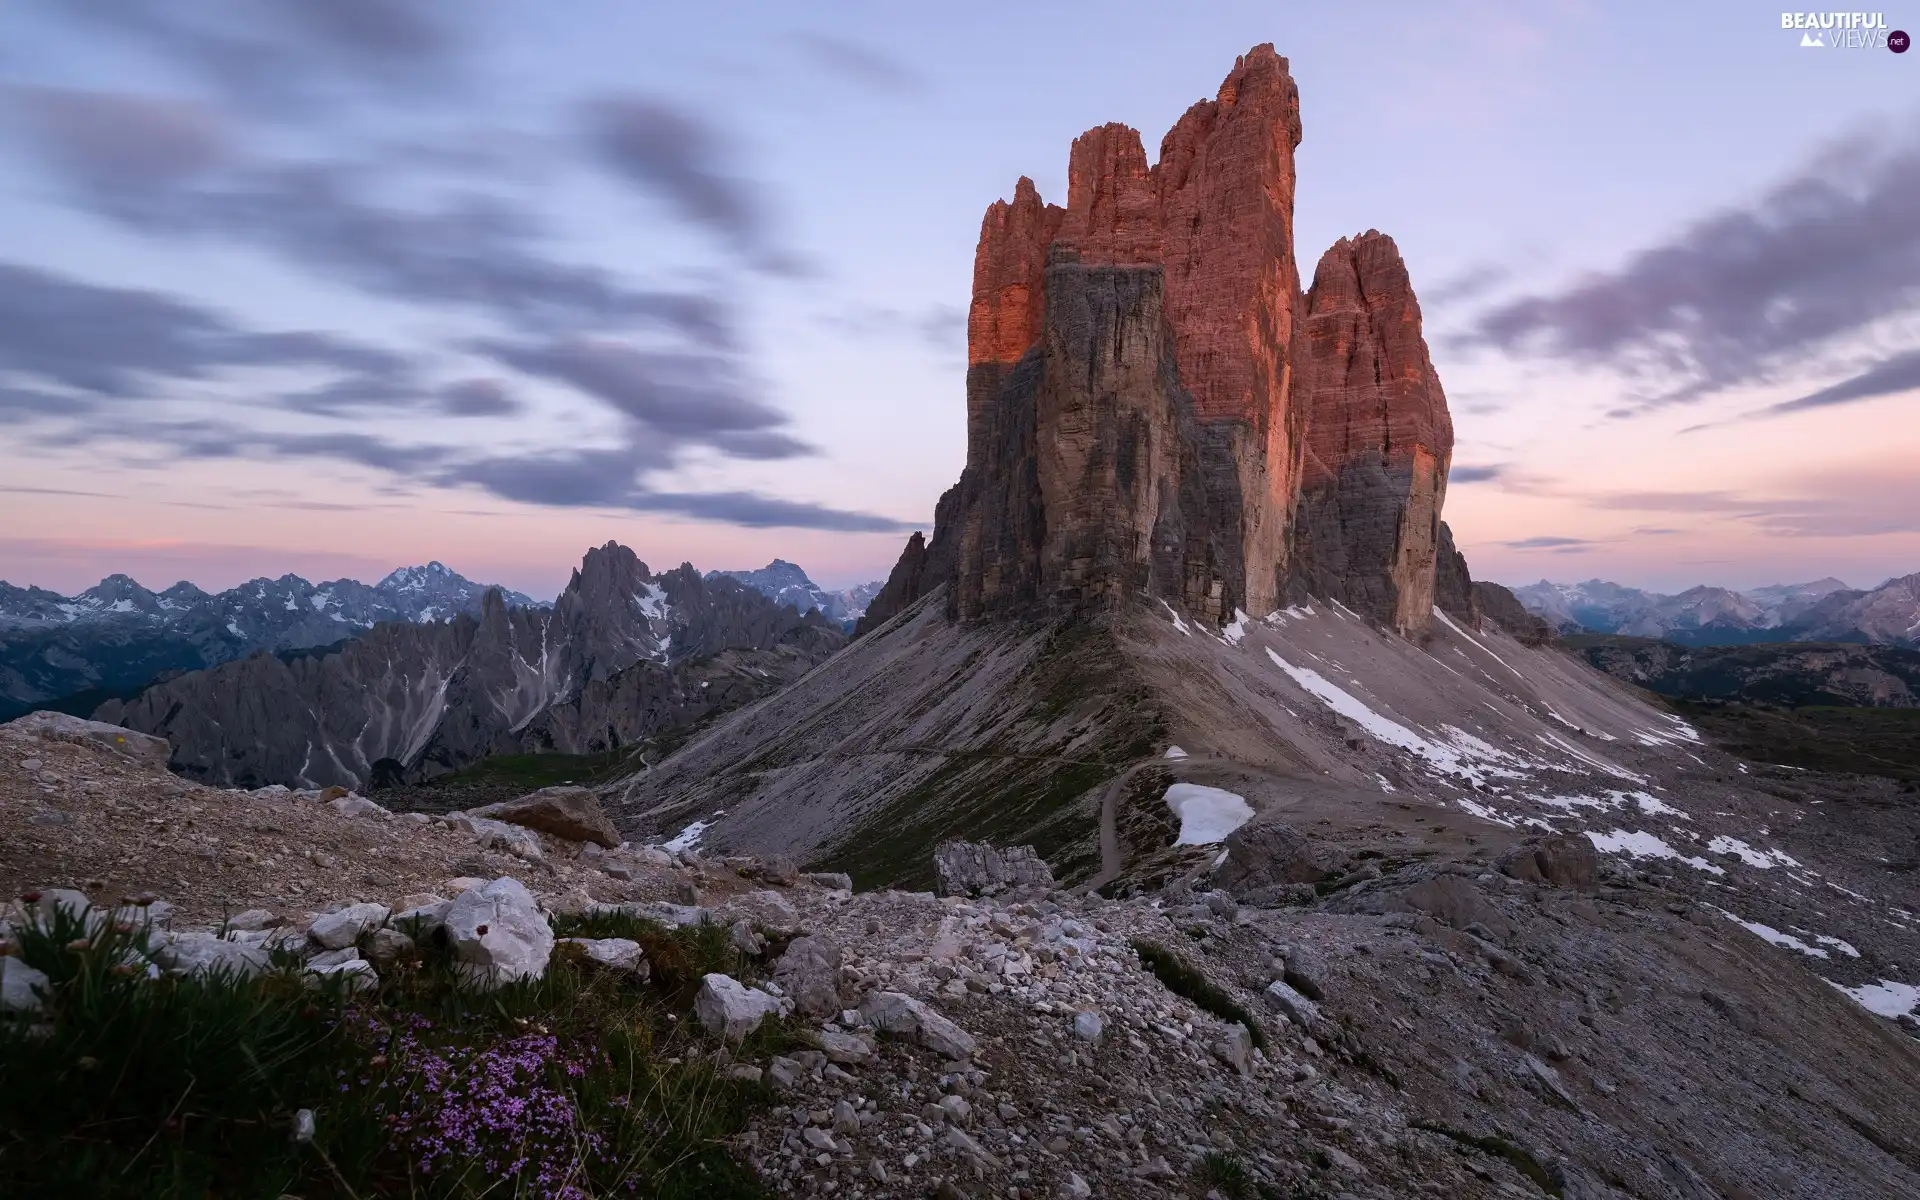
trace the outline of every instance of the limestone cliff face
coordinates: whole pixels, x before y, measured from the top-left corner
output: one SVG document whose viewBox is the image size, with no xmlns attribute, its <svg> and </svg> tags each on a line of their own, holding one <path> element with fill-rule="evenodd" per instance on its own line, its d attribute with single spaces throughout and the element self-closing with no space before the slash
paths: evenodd
<svg viewBox="0 0 1920 1200">
<path fill-rule="evenodd" d="M 1214 98 L 1194 104 L 1162 139 L 1158 162 L 1150 165 L 1137 130 L 1113 123 L 1087 131 L 1070 148 L 1066 207 L 1045 204 L 1029 178 L 986 210 L 976 256 L 969 324 L 966 469 L 941 500 L 931 540 L 916 536 L 861 628 L 876 627 L 918 597 L 947 584 L 949 614 L 962 619 L 1066 614 L 1145 592 L 1215 622 L 1273 610 L 1290 591 L 1339 599 L 1410 636 L 1424 631 L 1433 609 L 1451 426 L 1421 332 L 1419 309 L 1393 241 L 1375 233 L 1338 244 L 1322 262 L 1311 296 L 1303 296 L 1291 239 L 1300 102 L 1285 59 L 1263 45 L 1240 58 Z"/>
<path fill-rule="evenodd" d="M 1442 508 L 1454 434 L 1444 395 L 1423 337 L 1420 311 L 1403 261 L 1392 239 L 1372 230 L 1354 239 L 1341 239 L 1321 258 L 1307 302 L 1308 383 L 1305 396 L 1307 444 L 1299 505 L 1300 548 L 1292 573 L 1308 593 L 1333 598 L 1407 636 L 1427 629 L 1435 602 Z"/>
</svg>

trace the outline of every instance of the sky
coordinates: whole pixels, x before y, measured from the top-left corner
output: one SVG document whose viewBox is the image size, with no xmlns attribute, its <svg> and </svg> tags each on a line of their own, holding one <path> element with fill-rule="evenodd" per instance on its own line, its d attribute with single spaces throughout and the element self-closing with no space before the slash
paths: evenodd
<svg viewBox="0 0 1920 1200">
<path fill-rule="evenodd" d="M 1339 237 L 1375 227 L 1394 236 L 1409 264 L 1457 430 L 1446 516 L 1477 577 L 1512 583 L 1597 577 L 1669 591 L 1703 582 L 1742 587 L 1834 576 L 1861 587 L 1920 568 L 1920 58 L 1824 33 L 1818 49 L 1754 3 L 1081 3 L 928 5 L 327 0 L 12 0 L 0 8 L 0 579 L 73 592 L 112 572 L 221 589 L 255 576 L 362 577 L 435 558 L 476 579 L 551 597 L 590 544 L 623 541 L 654 567 L 747 568 L 783 556 L 831 587 L 882 577 L 964 463 L 965 310 L 981 213 L 1024 173 L 1061 203 L 1070 140 L 1107 120 L 1134 125 L 1149 147 L 1254 44 L 1288 56 L 1303 99 L 1295 242 L 1305 264 Z M 1919 5 L 1884 14 L 1888 28 L 1920 30 Z"/>
</svg>

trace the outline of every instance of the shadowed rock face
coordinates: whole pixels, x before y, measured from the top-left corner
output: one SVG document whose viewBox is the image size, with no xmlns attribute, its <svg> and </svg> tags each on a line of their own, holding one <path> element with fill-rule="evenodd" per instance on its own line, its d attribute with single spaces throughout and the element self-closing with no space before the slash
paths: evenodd
<svg viewBox="0 0 1920 1200">
<path fill-rule="evenodd" d="M 1116 123 L 1093 128 L 1072 143 L 1066 208 L 1045 204 L 1027 177 L 982 220 L 969 316 L 968 465 L 940 503 L 932 538 L 914 541 L 860 629 L 872 629 L 936 586 L 948 584 L 949 615 L 964 619 L 1068 615 L 1144 592 L 1221 624 L 1239 610 L 1265 615 L 1293 592 L 1338 599 L 1408 636 L 1424 632 L 1437 599 L 1436 570 L 1452 426 L 1421 333 L 1418 305 L 1392 240 L 1371 232 L 1328 251 L 1310 300 L 1302 297 L 1291 235 L 1300 103 L 1285 60 L 1263 45 L 1238 60 L 1214 99 L 1193 105 L 1162 140 L 1158 163 L 1149 165 L 1138 131 Z M 1470 583 L 1457 582 L 1452 595 L 1464 617 L 1472 612 Z"/>
<path fill-rule="evenodd" d="M 1427 629 L 1436 600 L 1436 562 L 1441 544 L 1440 516 L 1454 437 L 1445 399 L 1422 333 L 1421 316 L 1403 260 L 1391 238 L 1371 230 L 1355 239 L 1341 239 L 1321 258 L 1307 302 L 1309 361 L 1307 443 L 1298 513 L 1300 548 L 1293 561 L 1293 574 L 1304 592 L 1337 600 L 1404 635 L 1415 635 Z"/>
</svg>

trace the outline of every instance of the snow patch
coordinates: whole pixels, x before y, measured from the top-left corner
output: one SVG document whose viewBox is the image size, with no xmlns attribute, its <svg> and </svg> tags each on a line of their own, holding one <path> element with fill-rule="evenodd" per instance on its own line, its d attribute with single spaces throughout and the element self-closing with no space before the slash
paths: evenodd
<svg viewBox="0 0 1920 1200">
<path fill-rule="evenodd" d="M 1164 796 L 1165 801 L 1182 822 L 1176 845 L 1206 845 L 1218 843 L 1253 817 L 1253 811 L 1242 796 L 1219 788 L 1203 785 L 1180 782 L 1169 786 Z"/>
<path fill-rule="evenodd" d="M 1180 759 L 1189 757 L 1189 753 L 1177 745 L 1171 745 L 1166 751 L 1164 757 L 1171 759 Z"/>
<path fill-rule="evenodd" d="M 1234 620 L 1222 630 L 1222 638 L 1230 644 L 1239 645 L 1244 641 L 1247 631 L 1247 624 L 1250 619 L 1243 610 L 1236 608 Z"/>
<path fill-rule="evenodd" d="M 1522 779 L 1526 774 L 1518 768 L 1544 766 L 1517 757 L 1456 726 L 1442 726 L 1440 739 L 1432 739 L 1379 713 L 1312 668 L 1293 665 L 1269 647 L 1266 654 L 1302 688 L 1326 703 L 1338 714 L 1354 722 L 1376 740 L 1408 751 L 1438 773 L 1453 775 L 1479 784 L 1489 778 Z"/>
<path fill-rule="evenodd" d="M 696 848 L 707 830 L 716 823 L 713 819 L 693 821 L 673 838 L 661 844 L 661 848 L 670 853 L 681 853 Z M 714 818 L 724 814 L 724 810 L 713 813 Z"/>
<path fill-rule="evenodd" d="M 1763 869 L 1769 869 L 1777 865 L 1796 866 L 1801 865 L 1780 850 L 1758 850 L 1739 839 L 1724 835 L 1711 838 L 1707 848 L 1712 853 L 1737 856 L 1748 865 Z"/>
<path fill-rule="evenodd" d="M 1161 602 L 1168 612 L 1176 629 L 1184 636 L 1191 636 L 1191 629 L 1172 606 L 1162 599 Z"/>
<path fill-rule="evenodd" d="M 1598 852 L 1622 853 L 1635 858 L 1658 858 L 1675 860 L 1715 875 L 1724 875 L 1724 869 L 1701 858 L 1684 856 L 1657 836 L 1643 831 L 1616 830 L 1606 833 L 1586 832 Z"/>
<path fill-rule="evenodd" d="M 666 596 L 664 590 L 656 583 L 650 581 L 643 584 L 641 593 L 636 593 L 633 598 L 643 615 L 650 620 L 660 620 L 666 616 Z"/>
<path fill-rule="evenodd" d="M 1883 979 L 1876 983 L 1850 988 L 1836 984 L 1832 985 L 1871 1012 L 1882 1017 L 1896 1018 L 1914 1013 L 1920 1006 L 1920 987 Z"/>
<path fill-rule="evenodd" d="M 1723 909 L 1714 909 L 1730 920 L 1771 944 L 1795 950 L 1809 956 L 1825 959 L 1829 957 L 1826 950 L 1806 942 L 1790 934 L 1782 932 L 1762 923 L 1749 921 Z"/>
</svg>

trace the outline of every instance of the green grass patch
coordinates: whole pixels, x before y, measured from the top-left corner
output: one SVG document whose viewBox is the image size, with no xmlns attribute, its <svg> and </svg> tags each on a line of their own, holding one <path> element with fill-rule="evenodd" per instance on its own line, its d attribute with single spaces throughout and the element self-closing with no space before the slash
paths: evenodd
<svg viewBox="0 0 1920 1200">
<path fill-rule="evenodd" d="M 1784 708 L 1706 700 L 1669 699 L 1670 708 L 1696 726 L 1721 749 L 1749 761 L 1780 764 L 1813 771 L 1874 775 L 1920 784 L 1920 708 L 1894 708 L 1815 706 Z"/>
<path fill-rule="evenodd" d="M 1206 978 L 1204 974 L 1176 953 L 1157 943 L 1144 939 L 1134 939 L 1131 944 L 1143 963 L 1168 989 L 1225 1021 L 1240 1023 L 1248 1029 L 1255 1047 L 1264 1050 L 1270 1045 L 1261 1024 L 1229 994 Z"/>
<path fill-rule="evenodd" d="M 19 955 L 54 981 L 41 1016 L 0 1022 L 0 1195 L 117 1197 L 300 1196 L 585 1196 L 745 1197 L 763 1193 L 726 1144 L 771 1093 L 720 1076 L 687 1006 L 701 970 L 737 967 L 722 931 L 670 930 L 630 919 L 611 935 L 635 937 L 656 955 L 655 978 L 647 982 L 555 956 L 543 977 L 481 992 L 462 983 L 444 946 L 424 944 L 416 957 L 385 969 L 378 991 L 351 996 L 339 983 L 317 987 L 286 970 L 246 979 L 230 975 L 147 978 L 146 931 L 62 914 L 47 927 L 17 931 Z M 753 1055 L 789 1036 L 773 1026 L 756 1033 L 743 1052 Z M 310 1141 L 293 1137 L 300 1109 L 314 1115 Z"/>
<path fill-rule="evenodd" d="M 1441 1135 L 1459 1144 L 1505 1160 L 1550 1196 L 1561 1197 L 1564 1193 L 1548 1171 L 1526 1150 L 1503 1137 L 1496 1135 L 1478 1135 L 1432 1123 L 1414 1122 L 1414 1127 Z"/>
</svg>

